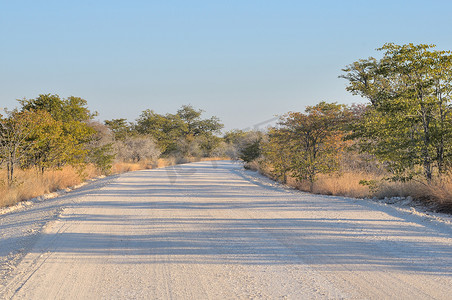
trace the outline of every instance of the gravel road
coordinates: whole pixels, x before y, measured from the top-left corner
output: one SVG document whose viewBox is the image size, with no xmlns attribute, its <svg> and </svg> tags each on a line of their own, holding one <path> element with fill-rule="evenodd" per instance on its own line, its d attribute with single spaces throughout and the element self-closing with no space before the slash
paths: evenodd
<svg viewBox="0 0 452 300">
<path fill-rule="evenodd" d="M 195 163 L 160 169 L 133 172 L 100 180 L 61 197 L 44 201 L 0 217 L 0 299 L 288 299 L 452 299 L 452 225 L 421 215 L 365 200 L 312 195 L 282 187 L 252 172 L 242 170 L 241 165 L 228 161 Z"/>
</svg>

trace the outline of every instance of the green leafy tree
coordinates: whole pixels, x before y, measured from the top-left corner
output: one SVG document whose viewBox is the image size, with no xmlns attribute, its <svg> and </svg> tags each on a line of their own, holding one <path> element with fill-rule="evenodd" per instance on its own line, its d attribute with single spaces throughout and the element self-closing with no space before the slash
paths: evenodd
<svg viewBox="0 0 452 300">
<path fill-rule="evenodd" d="M 249 163 L 259 158 L 262 152 L 261 147 L 261 138 L 255 140 L 250 142 L 243 146 L 240 152 L 240 159 L 241 159 L 247 163 Z"/>
<path fill-rule="evenodd" d="M 202 152 L 204 157 L 211 157 L 214 151 L 220 144 L 222 139 L 221 138 L 214 135 L 204 135 L 206 136 L 201 136 L 198 138 L 199 142 L 199 148 L 200 148 Z"/>
<path fill-rule="evenodd" d="M 372 58 L 356 61 L 342 70 L 347 73 L 341 76 L 349 81 L 348 91 L 358 94 L 369 99 L 370 105 L 361 122 L 355 129 L 353 137 L 358 138 L 362 150 L 372 154 L 387 165 L 389 170 L 394 174 L 393 179 L 400 180 L 408 180 L 421 173 L 427 180 L 431 180 L 435 173 L 439 175 L 445 172 L 452 162 L 452 123 L 450 106 L 452 86 L 452 56 L 450 51 L 441 51 L 433 50 L 434 45 L 416 45 L 410 44 L 404 45 L 386 44 L 378 51 L 384 51 L 384 56 L 379 60 Z"/>
<path fill-rule="evenodd" d="M 263 150 L 263 154 L 265 158 L 263 162 L 270 166 L 271 172 L 274 177 L 284 183 L 286 183 L 287 179 L 292 167 L 291 163 L 291 159 L 292 155 L 290 144 L 291 144 L 290 136 L 286 131 L 280 130 L 276 128 L 270 128 L 267 135 L 268 135 L 267 141 L 262 146 Z"/>
<path fill-rule="evenodd" d="M 170 114 L 162 115 L 157 113 L 152 110 L 144 110 L 138 119 L 135 128 L 139 134 L 152 136 L 157 143 L 158 147 L 163 153 L 168 154 L 176 150 L 177 150 L 177 141 L 182 135 L 183 137 L 187 129 L 187 124 L 177 115 Z"/>
<path fill-rule="evenodd" d="M 202 119 L 201 116 L 204 111 L 195 109 L 190 105 L 184 105 L 177 111 L 177 115 L 185 122 L 186 126 L 185 135 L 189 135 L 193 136 L 214 134 L 215 133 L 219 133 L 223 126 L 220 122 L 219 118 L 214 116 L 209 119 Z"/>
<path fill-rule="evenodd" d="M 46 111 L 61 127 L 61 132 L 59 136 L 54 139 L 52 143 L 42 144 L 40 148 L 35 149 L 40 162 L 42 171 L 47 167 L 59 167 L 65 164 L 83 166 L 87 159 L 87 154 L 89 153 L 88 144 L 94 136 L 95 130 L 87 124 L 96 114 L 90 112 L 87 106 L 87 101 L 81 98 L 71 96 L 64 100 L 57 95 L 43 94 L 34 99 L 25 99 L 18 101 L 21 103 L 23 112 L 28 111 L 36 113 L 40 111 Z"/>
<path fill-rule="evenodd" d="M 66 99 L 62 99 L 59 95 L 42 94 L 34 99 L 25 99 L 19 100 L 23 110 L 37 111 L 42 110 L 49 112 L 50 114 L 55 120 L 64 122 L 73 121 L 83 122 L 91 119 L 97 115 L 97 113 L 91 113 L 87 106 L 87 101 L 79 97 L 70 96 Z"/>
<path fill-rule="evenodd" d="M 206 157 L 211 156 L 213 152 L 220 144 L 221 139 L 214 135 L 219 133 L 223 126 L 217 117 L 212 117 L 209 119 L 202 119 L 201 116 L 204 111 L 202 110 L 197 110 L 190 105 L 184 105 L 177 111 L 177 115 L 181 118 L 186 125 L 184 135 L 180 139 L 178 144 L 182 146 L 177 148 L 182 155 L 187 155 L 192 156 L 197 152 Z"/>
<path fill-rule="evenodd" d="M 88 126 L 94 129 L 95 133 L 87 145 L 88 152 L 87 157 L 87 162 L 94 164 L 97 168 L 103 174 L 109 174 L 111 170 L 112 165 L 116 156 L 114 149 L 114 134 L 107 126 L 95 121 L 88 122 Z"/>
<path fill-rule="evenodd" d="M 152 110 L 146 110 L 142 112 L 135 125 L 135 129 L 139 134 L 152 136 L 157 143 L 163 154 L 168 155 L 172 153 L 176 153 L 189 156 L 189 152 L 197 152 L 190 150 L 195 146 L 204 148 L 199 151 L 206 153 L 212 153 L 213 147 L 219 144 L 214 134 L 218 134 L 223 126 L 217 117 L 213 117 L 209 119 L 202 119 L 201 116 L 203 111 L 194 109 L 191 105 L 185 105 L 180 108 L 176 114 L 170 114 L 162 115 L 157 113 Z"/>
<path fill-rule="evenodd" d="M 262 140 L 265 136 L 262 132 L 258 131 L 246 131 L 236 129 L 226 132 L 223 137 L 228 149 L 226 149 L 225 154 L 234 159 L 239 159 L 243 150 L 247 147 L 253 143 L 258 140 Z"/>
<path fill-rule="evenodd" d="M 5 165 L 6 163 L 8 185 L 12 185 L 14 181 L 15 171 L 17 166 L 20 166 L 26 156 L 36 144 L 36 141 L 30 139 L 36 132 L 42 130 L 48 116 L 44 113 L 34 113 L 27 111 L 21 112 L 14 110 L 15 111 L 8 112 L 6 118 L 0 118 L 0 159 Z"/>
<path fill-rule="evenodd" d="M 343 137 L 346 129 L 345 127 L 351 117 L 351 112 L 346 106 L 340 104 L 322 102 L 314 106 L 307 106 L 305 113 L 295 112 L 290 112 L 281 118 L 278 129 L 273 129 L 272 134 L 277 138 L 276 142 L 286 141 L 285 145 L 289 152 L 283 152 L 290 157 L 290 172 L 299 181 L 307 180 L 310 184 L 311 191 L 319 173 L 327 174 L 338 170 L 340 156 L 345 147 L 345 143 Z M 276 161 L 282 166 L 286 167 L 285 163 Z M 273 147 L 278 147 L 273 143 Z M 277 152 L 277 148 L 272 150 Z"/>
<path fill-rule="evenodd" d="M 117 140 L 125 140 L 127 136 L 133 135 L 133 130 L 132 126 L 128 123 L 126 119 L 122 118 L 121 119 L 117 119 L 107 120 L 104 122 L 107 127 L 113 132 L 116 141 Z"/>
<path fill-rule="evenodd" d="M 58 167 L 69 159 L 68 155 L 71 152 L 67 150 L 69 144 L 63 133 L 62 121 L 57 121 L 46 111 L 39 110 L 30 113 L 39 118 L 39 122 L 34 128 L 33 132 L 28 136 L 27 140 L 30 146 L 26 153 L 21 165 L 25 168 L 36 167 L 43 173 L 45 169 Z"/>
<path fill-rule="evenodd" d="M 244 139 L 247 134 L 245 131 L 237 129 L 236 129 L 228 131 L 224 134 L 223 138 L 226 143 L 235 145 L 239 145 L 243 139 Z"/>
</svg>

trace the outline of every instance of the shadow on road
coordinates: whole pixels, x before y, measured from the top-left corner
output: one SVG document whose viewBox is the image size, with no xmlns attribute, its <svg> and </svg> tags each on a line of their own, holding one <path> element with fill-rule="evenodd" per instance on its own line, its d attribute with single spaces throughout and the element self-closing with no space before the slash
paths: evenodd
<svg viewBox="0 0 452 300">
<path fill-rule="evenodd" d="M 309 264 L 315 268 L 334 271 L 345 271 L 349 268 L 364 271 L 371 271 L 376 269 L 401 271 L 444 276 L 452 276 L 452 249 L 450 245 L 450 236 L 417 223 L 379 211 L 368 212 L 370 208 L 354 200 L 337 197 L 324 197 L 289 191 L 259 183 L 237 174 L 238 167 L 227 163 L 218 163 L 215 167 L 193 164 L 189 177 L 171 181 L 166 177 L 166 171 L 160 170 L 134 172 L 121 177 L 101 189 L 93 190 L 74 208 L 74 213 L 62 216 L 60 221 L 69 224 L 91 223 L 96 232 L 60 232 L 43 235 L 43 241 L 51 241 L 48 251 L 66 254 L 69 261 L 74 253 L 84 255 L 87 263 L 107 258 L 105 263 L 126 264 L 180 263 L 191 264 L 257 264 L 261 265 L 290 264 Z"/>
</svg>

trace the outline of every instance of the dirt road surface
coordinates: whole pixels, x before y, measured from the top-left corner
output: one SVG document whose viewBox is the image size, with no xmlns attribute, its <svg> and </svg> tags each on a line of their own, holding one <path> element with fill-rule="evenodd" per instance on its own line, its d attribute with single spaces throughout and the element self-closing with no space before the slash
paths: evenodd
<svg viewBox="0 0 452 300">
<path fill-rule="evenodd" d="M 242 168 L 239 164 L 227 161 L 195 163 L 167 168 L 126 173 L 57 199 L 35 204 L 32 208 L 0 216 L 1 241 L 0 250 L 0 299 L 274 299 L 452 299 L 452 230 L 450 225 L 370 201 L 308 194 L 282 187 Z"/>
</svg>

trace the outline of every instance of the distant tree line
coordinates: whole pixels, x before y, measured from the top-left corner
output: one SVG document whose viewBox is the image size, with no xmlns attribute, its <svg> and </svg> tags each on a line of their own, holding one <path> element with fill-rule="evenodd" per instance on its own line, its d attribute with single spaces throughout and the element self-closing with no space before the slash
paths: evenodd
<svg viewBox="0 0 452 300">
<path fill-rule="evenodd" d="M 93 120 L 97 113 L 89 111 L 87 101 L 78 97 L 61 98 L 59 95 L 43 94 L 36 98 L 19 100 L 20 107 L 0 115 L 0 167 L 7 171 L 7 185 L 13 185 L 17 168 L 26 169 L 35 169 L 41 173 L 68 165 L 73 166 L 82 171 L 87 164 L 94 164 L 102 173 L 109 173 L 114 162 L 154 162 L 161 157 L 202 157 L 217 156 L 239 158 L 241 150 L 253 134 L 237 130 L 228 132 L 224 137 L 220 136 L 223 125 L 217 117 L 202 118 L 203 110 L 196 109 L 190 105 L 184 105 L 174 114 L 159 114 L 152 110 L 144 110 L 134 123 L 123 119 L 112 119 L 101 123 Z"/>
<path fill-rule="evenodd" d="M 146 110 L 141 113 L 135 123 L 128 123 L 126 119 L 116 119 L 104 121 L 114 134 L 114 138 L 118 143 L 120 149 L 138 148 L 132 145 L 140 140 L 143 143 L 154 143 L 156 148 L 160 151 L 163 156 L 175 155 L 184 156 L 211 156 L 215 148 L 219 146 L 221 139 L 219 135 L 223 126 L 217 117 L 212 117 L 208 119 L 201 118 L 203 111 L 196 109 L 189 105 L 184 105 L 178 110 L 176 114 L 159 114 L 152 110 Z M 147 156 L 136 153 L 130 157 L 124 156 L 124 158 L 138 161 Z"/>
</svg>

